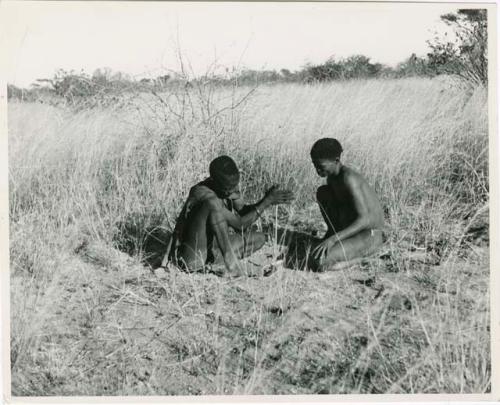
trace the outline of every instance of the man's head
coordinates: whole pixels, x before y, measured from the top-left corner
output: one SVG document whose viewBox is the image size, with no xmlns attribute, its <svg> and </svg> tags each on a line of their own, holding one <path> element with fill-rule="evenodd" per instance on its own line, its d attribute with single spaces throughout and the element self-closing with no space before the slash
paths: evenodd
<svg viewBox="0 0 500 405">
<path fill-rule="evenodd" d="M 216 158 L 210 163 L 209 170 L 210 176 L 214 182 L 217 189 L 216 191 L 223 197 L 227 197 L 231 194 L 237 191 L 239 182 L 239 171 L 234 161 L 229 156 L 223 155 Z"/>
<path fill-rule="evenodd" d="M 340 157 L 343 150 L 339 141 L 333 138 L 322 138 L 315 142 L 311 149 L 310 155 L 313 163 L 319 176 L 324 177 L 332 175 L 338 175 L 341 167 Z"/>
</svg>

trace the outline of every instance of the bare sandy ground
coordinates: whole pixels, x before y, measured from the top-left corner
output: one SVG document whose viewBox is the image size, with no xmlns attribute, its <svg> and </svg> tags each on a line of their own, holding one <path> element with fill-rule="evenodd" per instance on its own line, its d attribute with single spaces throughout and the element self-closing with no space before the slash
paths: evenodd
<svg viewBox="0 0 500 405">
<path fill-rule="evenodd" d="M 147 268 L 133 258 L 111 247 L 90 243 L 71 256 L 55 284 L 59 294 L 47 291 L 53 297 L 49 313 L 45 314 L 46 334 L 37 338 L 42 340 L 39 353 L 22 367 L 14 367 L 13 392 L 18 395 L 38 393 L 42 395 L 108 395 L 287 394 L 378 392 L 411 392 L 433 367 L 443 367 L 443 372 L 451 373 L 435 356 L 435 345 L 446 345 L 446 339 L 460 339 L 464 333 L 476 333 L 472 317 L 469 330 L 456 330 L 481 307 L 487 308 L 483 301 L 488 299 L 488 247 L 479 245 L 467 262 L 459 259 L 432 266 L 425 254 L 398 251 L 394 248 L 380 257 L 339 272 L 316 273 L 287 269 L 280 264 L 269 277 L 258 276 L 259 270 L 275 253 L 271 244 L 245 262 L 245 266 L 255 277 L 222 278 L 211 274 L 187 274 L 170 265 L 166 271 Z M 407 272 L 396 271 L 392 266 L 393 256 L 407 254 Z M 22 279 L 13 279 L 12 292 L 21 287 Z M 429 392 L 440 391 L 438 382 L 428 388 Z M 455 313 L 440 313 L 451 308 Z"/>
</svg>

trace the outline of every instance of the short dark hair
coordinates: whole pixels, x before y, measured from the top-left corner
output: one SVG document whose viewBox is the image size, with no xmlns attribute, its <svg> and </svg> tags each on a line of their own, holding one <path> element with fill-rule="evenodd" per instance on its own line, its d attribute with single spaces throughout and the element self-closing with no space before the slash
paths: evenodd
<svg viewBox="0 0 500 405">
<path fill-rule="evenodd" d="M 236 164 L 233 159 L 226 155 L 222 155 L 212 160 L 209 166 L 209 171 L 210 177 L 214 180 L 219 183 L 238 183 L 239 179 L 239 171 Z"/>
<path fill-rule="evenodd" d="M 340 157 L 343 150 L 341 145 L 339 141 L 333 138 L 323 138 L 316 141 L 313 145 L 311 149 L 310 154 L 312 159 L 325 159 L 334 160 Z"/>
</svg>

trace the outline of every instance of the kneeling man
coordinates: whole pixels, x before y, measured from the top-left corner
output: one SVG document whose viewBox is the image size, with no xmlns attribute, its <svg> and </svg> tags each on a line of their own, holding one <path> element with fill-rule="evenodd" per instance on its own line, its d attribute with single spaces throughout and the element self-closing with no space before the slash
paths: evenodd
<svg viewBox="0 0 500 405">
<path fill-rule="evenodd" d="M 315 247 L 312 252 L 311 268 L 320 271 L 341 268 L 349 262 L 375 253 L 383 242 L 382 230 L 384 226 L 384 216 L 378 197 L 362 175 L 356 171 L 342 164 L 340 160 L 342 148 L 339 142 L 332 138 L 324 138 L 317 141 L 313 146 L 310 153 L 313 164 L 319 176 L 326 177 L 326 184 L 317 189 L 317 200 L 328 229 L 326 235 Z"/>
<path fill-rule="evenodd" d="M 265 209 L 272 205 L 290 202 L 293 198 L 292 193 L 273 187 L 267 192 L 262 200 L 252 205 L 245 205 L 238 193 L 239 177 L 239 171 L 234 161 L 229 156 L 219 156 L 210 163 L 209 169 L 210 177 L 192 187 L 187 200 L 176 223 L 173 241 L 169 254 L 169 259 L 178 265 L 190 271 L 197 271 L 213 265 L 224 265 L 230 275 L 239 275 L 241 271 L 239 264 L 239 259 L 246 257 L 262 247 L 266 241 L 263 233 L 247 229 L 261 214 Z M 236 232 L 231 234 L 230 227 Z"/>
</svg>

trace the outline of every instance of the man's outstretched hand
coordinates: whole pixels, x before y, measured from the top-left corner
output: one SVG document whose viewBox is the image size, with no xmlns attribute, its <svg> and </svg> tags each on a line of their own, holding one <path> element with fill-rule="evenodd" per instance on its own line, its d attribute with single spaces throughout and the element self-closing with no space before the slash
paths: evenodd
<svg viewBox="0 0 500 405">
<path fill-rule="evenodd" d="M 331 246 L 331 241 L 328 239 L 326 239 L 322 241 L 312 250 L 311 254 L 314 259 L 320 263 L 321 263 L 324 258 L 328 254 L 328 250 Z"/>
<path fill-rule="evenodd" d="M 290 203 L 294 198 L 293 192 L 287 190 L 283 190 L 279 189 L 277 185 L 274 185 L 266 192 L 265 197 L 270 205 L 285 204 Z"/>
</svg>

